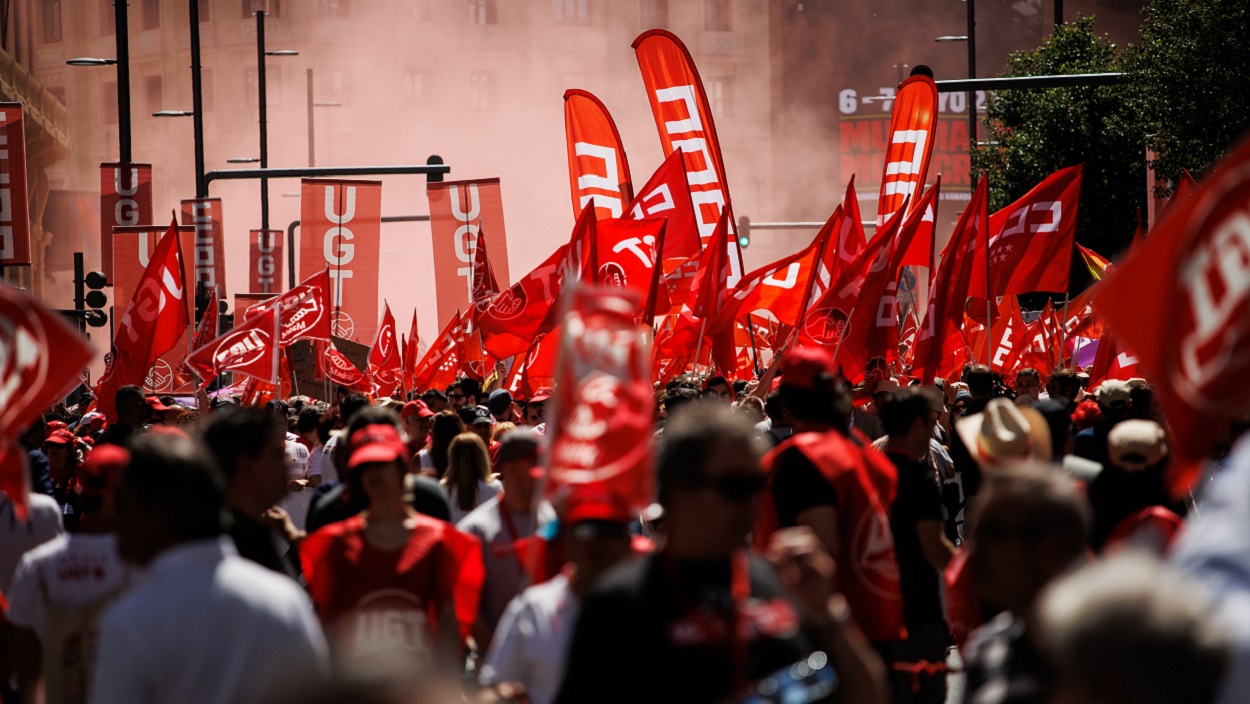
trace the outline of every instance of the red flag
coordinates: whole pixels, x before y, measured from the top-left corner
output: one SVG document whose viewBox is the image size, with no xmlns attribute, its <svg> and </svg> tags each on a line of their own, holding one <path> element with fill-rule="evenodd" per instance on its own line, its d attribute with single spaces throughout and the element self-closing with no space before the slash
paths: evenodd
<svg viewBox="0 0 1250 704">
<path fill-rule="evenodd" d="M 873 245 L 879 243 L 879 252 L 868 269 L 851 305 L 848 323 L 839 339 L 835 361 L 841 365 L 842 372 L 849 380 L 856 381 L 864 374 L 880 374 L 892 377 L 889 368 L 898 358 L 897 282 L 902 266 L 901 261 L 920 227 L 920 218 L 912 217 L 904 221 L 901 210 L 886 225 L 886 232 L 869 243 L 868 251 L 873 250 Z M 836 286 L 829 292 L 835 296 L 850 288 Z M 931 199 L 936 191 L 934 187 L 921 200 Z M 848 299 L 842 298 L 841 303 L 845 305 Z M 801 336 L 799 345 L 805 343 Z"/>
<path fill-rule="evenodd" d="M 404 389 L 406 393 L 415 389 L 414 378 L 415 365 L 420 353 L 420 341 L 417 311 L 414 306 L 410 330 L 405 344 L 403 348 L 403 377 Z"/>
<path fill-rule="evenodd" d="M 847 185 L 843 203 L 843 219 L 838 230 L 837 246 L 828 250 L 834 254 L 834 264 L 831 275 L 834 282 L 840 277 L 842 270 L 856 260 L 865 248 L 867 243 L 862 218 L 854 185 L 855 179 L 854 174 Z"/>
<path fill-rule="evenodd" d="M 29 476 L 20 446 L 14 440 L 42 411 L 64 395 L 68 386 L 79 382 L 81 371 L 93 356 L 90 345 L 60 317 L 20 291 L 5 284 L 0 284 L 0 328 L 5 332 L 0 337 L 0 491 L 8 495 L 14 504 L 19 519 L 24 520 Z"/>
<path fill-rule="evenodd" d="M 546 493 L 553 496 L 561 487 L 594 486 L 619 496 L 635 508 L 641 509 L 654 501 L 652 458 L 654 397 L 649 377 L 649 352 L 641 340 L 634 316 L 639 304 L 631 294 L 578 287 L 572 292 L 568 313 L 564 321 L 552 410 L 548 417 L 548 436 L 550 440 L 549 470 Z"/>
<path fill-rule="evenodd" d="M 593 211 L 583 211 L 572 233 L 569 244 L 560 247 L 541 264 L 507 290 L 502 292 L 486 310 L 478 316 L 478 327 L 482 335 L 485 349 L 496 359 L 506 359 L 525 352 L 547 319 L 567 274 L 578 276 L 587 256 L 594 225 Z"/>
<path fill-rule="evenodd" d="M 377 319 L 378 273 L 380 262 L 381 182 L 302 179 L 301 185 L 300 275 L 306 279 L 329 266 L 332 323 L 335 335 L 357 341 L 372 340 Z"/>
<path fill-rule="evenodd" d="M 398 338 L 395 321 L 388 304 L 384 303 L 384 310 L 380 324 L 368 357 L 368 374 L 372 380 L 375 391 L 380 395 L 389 395 L 400 382 L 401 365 L 397 345 Z"/>
<path fill-rule="evenodd" d="M 673 33 L 654 28 L 639 35 L 633 44 L 665 155 L 681 149 L 700 237 L 705 241 L 713 236 L 722 211 L 728 210 L 730 233 L 736 235 L 732 205 L 713 117 L 699 74 L 685 45 Z M 741 275 L 741 252 L 737 249 L 731 259 L 730 287 L 736 286 Z"/>
<path fill-rule="evenodd" d="M 0 103 L 0 159 L 0 203 L 5 204 L 0 210 L 0 266 L 31 265 L 30 220 L 28 213 L 27 177 L 23 109 L 22 103 Z"/>
<path fill-rule="evenodd" d="M 937 270 L 923 322 L 917 336 L 913 367 L 924 383 L 931 383 L 938 373 L 943 355 L 944 343 L 960 330 L 963 324 L 968 293 L 978 271 L 984 271 L 984 244 L 988 227 L 987 200 L 987 179 L 982 177 L 943 254 Z"/>
<path fill-rule="evenodd" d="M 915 194 L 923 189 L 928 167 L 935 141 L 934 137 L 938 111 L 938 92 L 934 80 L 928 76 L 913 75 L 898 85 L 892 108 L 889 143 L 887 147 L 878 205 L 877 226 L 882 227 L 910 199 L 910 212 L 919 212 L 920 205 Z"/>
<path fill-rule="evenodd" d="M 1108 332 L 1102 336 L 1096 353 L 1095 360 L 1089 371 L 1089 388 L 1094 389 L 1103 381 L 1109 379 L 1126 380 L 1141 376 L 1138 369 L 1139 358 L 1126 350 L 1113 333 Z"/>
<path fill-rule="evenodd" d="M 256 314 L 246 318 L 232 330 L 190 353 L 186 364 L 197 373 L 206 385 L 223 372 L 229 371 L 243 374 L 258 380 L 273 382 L 277 376 L 277 347 L 274 342 L 278 327 L 276 309 L 272 306 L 262 306 Z"/>
<path fill-rule="evenodd" d="M 151 365 L 164 353 L 174 347 L 185 333 L 189 323 L 187 300 L 188 292 L 177 226 L 175 219 L 158 245 L 115 331 L 111 359 L 97 386 L 95 393 L 100 410 L 113 420 L 117 419 L 113 396 L 122 385 L 142 384 Z"/>
<path fill-rule="evenodd" d="M 1158 381 L 1159 398 L 1181 459 L 1171 480 L 1174 494 L 1184 492 L 1196 477 L 1196 461 L 1204 457 L 1232 420 L 1243 417 L 1250 408 L 1250 337 L 1246 324 L 1250 317 L 1250 231 L 1245 210 L 1250 197 L 1250 140 L 1245 140 L 1203 180 L 1193 197 L 1178 202 L 1164 214 L 1147 241 L 1101 283 L 1093 305 L 1125 347 L 1136 352 L 1143 375 Z"/>
<path fill-rule="evenodd" d="M 107 280 L 112 283 L 114 279 L 114 269 L 113 237 L 115 227 L 144 225 L 153 222 L 152 205 L 152 168 L 150 164 L 101 163 L 101 201 L 100 205 L 101 223 L 101 264 Z"/>
<path fill-rule="evenodd" d="M 183 225 L 193 227 L 195 235 L 193 259 L 196 285 L 203 284 L 206 288 L 219 287 L 226 296 L 225 260 L 224 251 L 222 202 L 220 198 L 187 199 L 181 202 Z"/>
<path fill-rule="evenodd" d="M 923 198 L 919 201 L 909 217 L 916 217 L 920 219 L 917 231 L 908 249 L 904 254 L 902 262 L 903 266 L 917 266 L 932 269 L 934 265 L 933 259 L 936 233 L 936 220 L 939 201 L 940 175 L 931 190 L 934 194 L 933 198 L 927 200 Z"/>
<path fill-rule="evenodd" d="M 373 387 L 368 378 L 367 374 L 361 370 L 337 349 L 332 342 L 323 342 L 319 341 L 314 344 L 314 348 L 320 350 L 317 358 L 319 375 L 333 383 L 361 393 L 373 393 Z"/>
<path fill-rule="evenodd" d="M 1002 366 L 1003 374 L 1010 374 L 1022 368 L 1033 368 L 1038 371 L 1044 383 L 1049 376 L 1055 365 L 1058 335 L 1054 319 L 1053 304 L 1048 299 L 1037 320 L 1025 327 L 1020 341 L 1014 345 L 1013 353 Z"/>
<path fill-rule="evenodd" d="M 186 364 L 186 359 L 192 350 L 196 350 L 204 346 L 217 335 L 219 309 L 218 289 L 214 286 L 209 289 L 209 298 L 202 317 L 196 329 L 181 366 L 189 370 Z"/>
<path fill-rule="evenodd" d="M 1014 203 L 991 215 L 989 221 L 989 297 L 1038 291 L 1067 292 L 1076 225 L 1083 166 L 1077 164 L 1052 174 Z M 968 296 L 986 299 L 986 289 L 975 280 Z"/>
<path fill-rule="evenodd" d="M 564 92 L 564 112 L 570 179 L 574 216 L 579 217 L 583 208 L 592 203 L 598 220 L 623 217 L 624 205 L 633 199 L 632 185 L 625 151 L 615 124 L 603 103 L 595 96 L 585 90 L 571 89 Z"/>
<path fill-rule="evenodd" d="M 249 292 L 278 294 L 283 288 L 282 260 L 283 252 L 282 230 L 249 230 Z"/>
<path fill-rule="evenodd" d="M 989 353 L 990 366 L 993 371 L 1007 376 L 1013 369 L 1012 364 L 1020 355 L 1020 349 L 1028 344 L 1028 330 L 1025 326 L 1016 296 L 1007 296 L 1000 302 L 999 315 L 990 330 L 990 334 L 983 339 L 990 346 Z M 974 352 L 974 359 L 985 359 L 984 349 Z"/>
<path fill-rule="evenodd" d="M 627 208 L 628 217 L 638 220 L 646 218 L 664 218 L 667 222 L 664 248 L 661 255 L 666 273 L 671 272 L 678 264 L 698 254 L 703 248 L 687 178 L 681 149 L 675 149 L 665 160 L 639 192 Z"/>
<path fill-rule="evenodd" d="M 484 233 L 479 232 L 477 236 L 472 269 L 472 301 L 475 317 L 487 308 L 494 299 L 501 291 L 488 255 Z"/>
<path fill-rule="evenodd" d="M 324 269 L 282 295 L 253 306 L 242 312 L 244 317 L 250 317 L 276 305 L 281 307 L 281 330 L 280 345 L 286 347 L 301 339 L 330 340 L 332 309 L 331 305 L 332 277 L 329 269 Z M 236 305 L 236 316 L 240 313 Z M 236 295 L 236 300 L 242 299 Z"/>
<path fill-rule="evenodd" d="M 641 303 L 648 296 L 657 266 L 658 248 L 667 222 L 662 219 L 609 219 L 597 222 L 595 226 L 599 282 L 605 286 L 626 289 L 638 295 Z"/>
<path fill-rule="evenodd" d="M 470 309 L 471 303 L 474 251 L 479 233 L 484 235 L 495 255 L 493 263 L 501 281 L 509 282 L 508 249 L 500 182 L 497 177 L 471 180 L 430 183 L 427 187 L 433 248 L 438 322 L 448 321 L 456 311 Z"/>
<path fill-rule="evenodd" d="M 705 320 L 711 319 L 718 315 L 727 300 L 729 291 L 727 282 L 729 273 L 728 251 L 725 246 L 718 246 L 723 241 L 727 246 L 732 236 L 728 233 L 727 213 L 722 213 L 716 236 L 709 242 L 701 262 L 692 287 L 695 297 L 691 312 L 693 317 Z"/>
<path fill-rule="evenodd" d="M 460 340 L 463 333 L 462 315 L 458 310 L 456 316 L 448 323 L 427 352 L 417 364 L 414 374 L 414 388 L 422 390 L 445 388 L 457 379 L 460 366 L 459 358 Z"/>
<path fill-rule="evenodd" d="M 832 235 L 832 217 L 808 246 L 798 252 L 752 272 L 744 277 L 735 288 L 718 316 L 709 326 L 711 331 L 731 330 L 734 320 L 758 310 L 768 310 L 777 320 L 787 323 L 796 321 L 804 306 L 822 252 L 826 251 L 825 243 Z"/>
</svg>

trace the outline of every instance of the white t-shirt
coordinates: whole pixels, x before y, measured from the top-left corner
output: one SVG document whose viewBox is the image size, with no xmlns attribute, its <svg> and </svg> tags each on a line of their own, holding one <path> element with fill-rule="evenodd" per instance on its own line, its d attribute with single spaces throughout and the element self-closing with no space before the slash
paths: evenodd
<svg viewBox="0 0 1250 704">
<path fill-rule="evenodd" d="M 498 479 L 478 480 L 478 488 L 477 499 L 473 507 L 467 510 L 459 509 L 457 487 L 449 483 L 441 485 L 448 498 L 451 512 L 451 523 L 455 524 L 474 509 L 503 491 L 502 483 Z"/>
<path fill-rule="evenodd" d="M 580 602 L 570 589 L 568 577 L 562 573 L 548 581 L 528 588 L 511 601 L 500 621 L 488 651 L 480 675 L 482 685 L 492 685 L 504 682 L 519 682 L 523 684 L 533 704 L 547 704 L 555 699 L 563 679 L 567 653 L 576 621 L 580 611 Z"/>
<path fill-rule="evenodd" d="M 419 450 L 418 455 L 419 466 L 420 470 L 435 469 L 432 461 L 432 456 L 429 448 L 426 448 Z"/>
<path fill-rule="evenodd" d="M 305 480 L 309 478 L 310 452 L 304 445 L 288 436 L 285 446 L 287 480 Z M 280 506 L 285 509 L 298 529 L 303 530 L 314 488 L 309 485 L 297 491 L 289 490 L 287 496 L 281 501 Z"/>
<path fill-rule="evenodd" d="M 146 575 L 105 612 L 100 623 L 99 652 L 90 700 L 92 704 L 155 704 L 159 702 L 196 702 L 202 704 L 260 704 L 289 697 L 299 700 L 301 687 L 313 687 L 330 673 L 326 642 L 308 597 L 294 581 L 239 556 L 228 537 L 181 544 L 163 551 L 148 566 Z"/>
<path fill-rule="evenodd" d="M 70 535 L 62 535 L 26 553 L 14 578 L 9 615 L 11 622 L 36 632 L 42 646 L 46 701 L 50 704 L 85 701 L 97 656 L 96 646 L 101 613 L 125 590 L 131 573 L 118 555 L 116 535 L 77 533 Z"/>
<path fill-rule="evenodd" d="M 320 458 L 322 482 L 325 483 L 338 480 L 338 473 L 333 461 L 333 451 L 339 442 L 340 435 L 337 433 L 332 433 L 328 440 L 321 448 L 322 452 Z"/>
<path fill-rule="evenodd" d="M 15 571 L 24 554 L 29 550 L 64 533 L 61 508 L 52 497 L 42 494 L 30 493 L 27 508 L 27 521 L 23 522 L 17 517 L 14 507 L 6 495 L 0 493 L 0 593 L 9 594 Z"/>
</svg>

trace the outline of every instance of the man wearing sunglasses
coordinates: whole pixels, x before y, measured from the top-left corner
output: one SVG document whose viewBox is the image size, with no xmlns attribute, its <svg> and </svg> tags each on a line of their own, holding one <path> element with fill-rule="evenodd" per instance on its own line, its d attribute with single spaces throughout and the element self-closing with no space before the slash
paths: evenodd
<svg viewBox="0 0 1250 704">
<path fill-rule="evenodd" d="M 809 662 L 813 650 L 822 649 L 839 676 L 845 701 L 870 702 L 879 700 L 880 664 L 853 629 L 842 628 L 848 616 L 843 598 L 833 592 L 833 563 L 808 530 L 778 532 L 768 549 L 780 572 L 747 552 L 745 540 L 754 522 L 756 497 L 765 484 L 758 462 L 763 448 L 754 427 L 744 415 L 719 402 L 691 402 L 674 414 L 666 428 L 657 455 L 658 496 L 665 513 L 666 539 L 662 550 L 622 565 L 606 574 L 584 604 L 573 635 L 558 702 L 634 703 L 641 701 L 714 702 L 759 692 L 756 683 L 800 661 Z"/>
</svg>

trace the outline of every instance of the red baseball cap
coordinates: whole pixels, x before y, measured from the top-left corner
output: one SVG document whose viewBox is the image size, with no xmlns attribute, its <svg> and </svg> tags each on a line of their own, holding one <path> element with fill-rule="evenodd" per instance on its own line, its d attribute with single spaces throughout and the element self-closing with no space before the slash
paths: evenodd
<svg viewBox="0 0 1250 704">
<path fill-rule="evenodd" d="M 357 431 L 350 437 L 350 444 L 353 449 L 348 462 L 348 469 L 354 469 L 366 463 L 386 463 L 402 460 L 406 464 L 410 457 L 408 447 L 401 439 L 396 429 L 390 424 L 371 424 Z"/>
<path fill-rule="evenodd" d="M 554 389 L 551 387 L 541 387 L 536 391 L 531 399 L 529 399 L 528 403 L 542 403 L 550 399 L 553 394 L 554 396 Z"/>
<path fill-rule="evenodd" d="M 149 396 L 145 399 L 147 404 L 153 411 L 160 412 L 171 410 L 166 406 L 160 401 L 159 397 L 153 396 Z"/>
<path fill-rule="evenodd" d="M 827 389 L 836 376 L 836 368 L 831 354 L 823 349 L 812 347 L 800 347 L 788 352 L 782 364 L 781 371 L 782 379 L 781 386 L 810 390 Z"/>
<path fill-rule="evenodd" d="M 126 469 L 130 461 L 130 454 L 126 449 L 113 444 L 105 443 L 92 450 L 80 468 L 83 477 L 103 477 L 110 482 Z"/>
<path fill-rule="evenodd" d="M 414 400 L 406 403 L 403 407 L 400 414 L 403 420 L 415 415 L 422 419 L 432 417 L 435 415 L 429 408 L 425 402 L 420 400 Z"/>
<path fill-rule="evenodd" d="M 635 517 L 635 513 L 631 511 L 627 502 L 617 494 L 601 489 L 576 489 L 568 497 L 563 518 L 563 523 L 570 526 L 580 522 L 591 520 L 621 523 L 630 523 Z"/>
<path fill-rule="evenodd" d="M 57 420 L 47 421 L 45 425 L 45 437 L 49 436 L 53 433 L 59 430 L 68 430 L 68 424 L 63 421 Z"/>
<path fill-rule="evenodd" d="M 63 428 L 55 430 L 46 437 L 44 441 L 45 444 L 72 445 L 75 441 L 75 436 L 69 431 Z"/>
</svg>

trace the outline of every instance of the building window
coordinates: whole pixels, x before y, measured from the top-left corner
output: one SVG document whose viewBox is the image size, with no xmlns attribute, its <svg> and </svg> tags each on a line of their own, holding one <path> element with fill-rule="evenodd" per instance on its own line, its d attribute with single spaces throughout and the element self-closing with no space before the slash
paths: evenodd
<svg viewBox="0 0 1250 704">
<path fill-rule="evenodd" d="M 641 0 L 640 7 L 640 20 L 641 26 L 645 29 L 666 27 L 668 20 L 668 0 Z"/>
<path fill-rule="evenodd" d="M 346 19 L 350 17 L 350 0 L 319 0 L 319 17 L 327 19 Z"/>
<path fill-rule="evenodd" d="M 420 69 L 406 69 L 403 73 L 402 86 L 404 94 L 411 97 L 424 98 L 429 87 L 429 77 L 427 71 Z"/>
<path fill-rule="evenodd" d="M 492 25 L 497 24 L 497 4 L 496 0 L 468 0 L 469 16 L 469 21 L 472 24 L 483 25 Z"/>
<path fill-rule="evenodd" d="M 572 25 L 587 25 L 591 24 L 592 9 L 590 0 L 554 0 L 554 19 L 557 24 Z"/>
<path fill-rule="evenodd" d="M 41 20 L 42 30 L 41 37 L 42 43 L 54 43 L 62 41 L 62 17 L 61 0 L 42 0 L 42 15 Z"/>
<path fill-rule="evenodd" d="M 143 87 L 146 103 L 150 112 L 155 112 L 164 109 L 163 90 L 163 84 L 162 77 L 158 75 L 156 76 L 148 76 L 143 79 Z"/>
<path fill-rule="evenodd" d="M 151 30 L 160 28 L 161 13 L 160 10 L 160 0 L 142 0 L 141 7 L 141 20 L 140 25 L 142 30 Z"/>
<path fill-rule="evenodd" d="M 400 6 L 402 16 L 407 20 L 423 22 L 429 22 L 432 18 L 432 11 L 431 0 L 401 0 Z"/>
<path fill-rule="evenodd" d="M 115 33 L 115 18 L 113 0 L 99 0 L 100 5 L 99 26 L 99 32 L 98 36 L 103 37 L 110 36 Z"/>
<path fill-rule="evenodd" d="M 729 77 L 710 78 L 705 85 L 708 100 L 714 119 L 722 117 L 732 117 L 734 113 L 734 104 L 733 99 L 734 93 L 733 79 Z"/>
<path fill-rule="evenodd" d="M 732 0 L 704 0 L 705 30 L 727 32 L 732 30 Z"/>
<path fill-rule="evenodd" d="M 103 122 L 107 125 L 116 125 L 118 121 L 117 82 L 115 81 L 106 81 L 101 84 L 103 93 L 102 97 L 103 111 Z"/>
<path fill-rule="evenodd" d="M 491 109 L 497 100 L 494 94 L 494 79 L 492 75 L 482 72 L 475 72 L 470 75 L 470 106 L 474 109 Z"/>
</svg>

